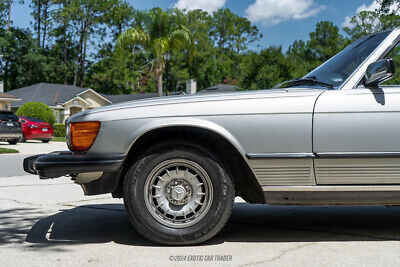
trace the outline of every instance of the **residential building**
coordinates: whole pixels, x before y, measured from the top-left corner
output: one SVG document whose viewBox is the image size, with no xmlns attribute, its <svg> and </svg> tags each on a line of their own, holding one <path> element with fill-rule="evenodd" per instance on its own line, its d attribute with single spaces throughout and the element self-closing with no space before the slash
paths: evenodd
<svg viewBox="0 0 400 267">
<path fill-rule="evenodd" d="M 127 101 L 153 97 L 159 96 L 156 93 L 140 94 L 108 95 L 101 94 L 89 88 L 85 88 L 69 85 L 46 83 L 41 83 L 33 85 L 9 91 L 7 93 L 19 98 L 17 101 L 11 103 L 11 110 L 15 112 L 19 107 L 28 102 L 41 102 L 47 105 L 51 108 L 55 115 L 57 123 L 64 123 L 67 118 L 79 112 L 108 105 Z M 180 94 L 183 92 L 172 92 L 173 95 Z"/>
<path fill-rule="evenodd" d="M 12 102 L 21 101 L 18 98 L 8 93 L 4 93 L 4 86 L 3 82 L 0 81 L 0 110 L 11 110 L 11 104 Z"/>
</svg>

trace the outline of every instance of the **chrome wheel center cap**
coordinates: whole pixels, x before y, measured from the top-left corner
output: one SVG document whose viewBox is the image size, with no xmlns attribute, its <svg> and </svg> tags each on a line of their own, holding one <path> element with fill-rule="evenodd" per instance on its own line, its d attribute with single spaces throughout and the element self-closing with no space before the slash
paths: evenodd
<svg viewBox="0 0 400 267">
<path fill-rule="evenodd" d="M 166 191 L 166 196 L 169 202 L 175 205 L 183 205 L 187 204 L 191 196 L 192 192 L 191 185 L 190 187 L 189 183 L 184 180 L 178 179 L 179 180 L 174 180 L 168 184 Z"/>
<path fill-rule="evenodd" d="M 184 199 L 186 195 L 186 191 L 184 187 L 181 185 L 177 185 L 179 186 L 174 186 L 171 191 L 171 196 L 174 200 L 179 201 L 183 200 Z"/>
</svg>

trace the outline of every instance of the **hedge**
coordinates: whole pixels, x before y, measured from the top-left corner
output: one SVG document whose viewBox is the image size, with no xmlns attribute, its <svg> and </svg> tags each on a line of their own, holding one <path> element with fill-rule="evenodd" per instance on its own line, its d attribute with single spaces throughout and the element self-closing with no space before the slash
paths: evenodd
<svg viewBox="0 0 400 267">
<path fill-rule="evenodd" d="M 66 135 L 66 131 L 65 124 L 54 124 L 53 126 L 55 137 L 65 137 Z"/>
<path fill-rule="evenodd" d="M 47 122 L 53 125 L 56 121 L 56 119 L 53 112 L 46 104 L 38 102 L 28 102 L 24 104 L 17 110 L 16 115 L 19 116 L 33 117 Z"/>
</svg>

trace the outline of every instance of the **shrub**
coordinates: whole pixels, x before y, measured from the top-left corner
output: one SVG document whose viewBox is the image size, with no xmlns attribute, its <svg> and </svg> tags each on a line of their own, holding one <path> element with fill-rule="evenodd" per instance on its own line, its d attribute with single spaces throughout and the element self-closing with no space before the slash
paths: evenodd
<svg viewBox="0 0 400 267">
<path fill-rule="evenodd" d="M 55 137 L 65 137 L 66 135 L 66 131 L 65 124 L 55 124 L 53 125 L 54 133 Z"/>
<path fill-rule="evenodd" d="M 24 104 L 17 110 L 16 115 L 19 116 L 23 116 L 32 117 L 43 120 L 51 124 L 55 123 L 56 119 L 52 111 L 46 104 L 38 102 L 29 102 Z"/>
</svg>

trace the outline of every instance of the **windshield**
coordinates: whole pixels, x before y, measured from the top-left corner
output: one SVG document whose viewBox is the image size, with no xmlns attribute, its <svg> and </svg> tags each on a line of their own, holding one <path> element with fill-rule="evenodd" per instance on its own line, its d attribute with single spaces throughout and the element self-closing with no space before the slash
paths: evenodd
<svg viewBox="0 0 400 267">
<path fill-rule="evenodd" d="M 313 77 L 320 82 L 330 84 L 336 87 L 340 86 L 356 69 L 381 43 L 390 33 L 390 31 L 388 31 L 365 37 L 358 40 L 348 46 L 342 51 L 325 63 L 304 77 Z"/>
</svg>

